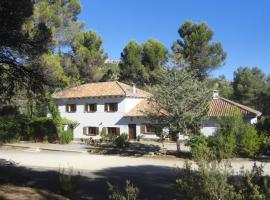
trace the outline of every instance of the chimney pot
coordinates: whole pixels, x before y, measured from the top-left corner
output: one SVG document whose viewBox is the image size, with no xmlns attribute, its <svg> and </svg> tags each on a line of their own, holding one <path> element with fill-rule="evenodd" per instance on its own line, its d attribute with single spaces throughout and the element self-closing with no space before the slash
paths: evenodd
<svg viewBox="0 0 270 200">
<path fill-rule="evenodd" d="M 219 98 L 219 94 L 218 90 L 213 90 L 213 99 L 218 99 Z"/>
</svg>

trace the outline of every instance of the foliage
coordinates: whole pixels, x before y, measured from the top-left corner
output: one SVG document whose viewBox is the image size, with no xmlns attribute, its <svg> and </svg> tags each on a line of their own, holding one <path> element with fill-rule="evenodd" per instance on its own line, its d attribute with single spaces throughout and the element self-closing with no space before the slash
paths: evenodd
<svg viewBox="0 0 270 200">
<path fill-rule="evenodd" d="M 225 158 L 230 158 L 236 155 L 241 156 L 254 157 L 260 153 L 261 147 L 261 139 L 255 128 L 251 125 L 244 123 L 243 118 L 240 112 L 236 112 L 231 116 L 221 117 L 218 121 L 218 128 L 217 132 L 214 136 L 210 136 L 207 140 L 208 140 L 208 146 L 215 155 L 214 157 L 220 161 Z"/>
<path fill-rule="evenodd" d="M 102 130 L 100 136 L 101 134 L 102 140 L 102 141 L 114 144 L 117 136 L 114 134 L 105 133 L 107 132 Z"/>
<path fill-rule="evenodd" d="M 102 46 L 102 38 L 92 31 L 88 31 L 77 34 L 74 38 L 73 38 L 71 46 L 74 54 L 74 62 L 76 65 L 78 69 L 80 76 L 80 80 L 84 83 L 94 82 L 98 81 L 103 77 L 96 77 L 97 73 L 96 73 L 98 69 L 102 67 L 107 57 L 107 55 L 108 54 L 104 53 L 104 50 Z"/>
<path fill-rule="evenodd" d="M 128 180 L 126 180 L 126 186 L 124 190 L 125 190 L 124 192 L 120 191 L 117 187 L 113 186 L 111 183 L 107 182 L 109 189 L 108 189 L 111 194 L 109 195 L 109 199 L 114 200 L 137 200 L 139 196 L 139 188 L 135 186 Z"/>
<path fill-rule="evenodd" d="M 33 1 L 29 0 L 22 1 L 20 0 L 11 1 L 7 0 L 0 1 L 1 10 L 0 15 L 0 26 L 2 27 L 0 31 L 0 87 L 1 101 L 8 101 L 17 93 L 15 92 L 25 88 L 39 93 L 43 91 L 44 86 L 52 84 L 44 80 L 44 74 L 40 73 L 38 67 L 33 68 L 32 65 L 40 55 L 47 52 L 51 45 L 51 32 L 47 26 L 40 21 L 33 24 L 32 29 L 25 29 L 25 25 L 32 16 L 33 14 L 34 6 Z"/>
<path fill-rule="evenodd" d="M 121 54 L 121 62 L 119 63 L 120 73 L 120 80 L 126 82 L 124 81 L 129 81 L 134 83 L 134 84 L 138 85 L 142 82 L 142 78 L 146 76 L 145 68 L 143 66 L 141 62 L 141 58 L 142 50 L 141 46 L 134 41 L 131 41 L 126 45 Z"/>
<path fill-rule="evenodd" d="M 63 69 L 61 65 L 61 57 L 57 55 L 51 54 L 47 54 L 40 56 L 37 63 L 39 66 L 39 70 L 42 71 L 42 74 L 46 74 L 46 81 L 50 83 L 52 83 L 51 86 L 51 88 L 47 88 L 48 91 L 53 92 L 55 88 L 63 88 L 63 87 L 68 85 L 70 81 L 69 79 L 64 73 Z"/>
<path fill-rule="evenodd" d="M 194 171 L 191 166 L 191 163 L 186 162 L 184 167 L 184 171 L 181 175 L 176 181 L 178 187 L 179 187 L 180 191 L 184 193 L 186 199 L 206 200 L 230 200 L 234 199 L 234 190 L 233 186 L 228 183 L 228 176 L 229 172 L 225 169 L 221 169 L 218 164 L 219 163 L 214 162 L 212 163 L 208 163 L 204 161 L 200 161 L 198 164 L 198 170 Z"/>
<path fill-rule="evenodd" d="M 67 170 L 64 168 L 59 168 L 58 172 L 59 182 L 59 187 L 60 193 L 66 196 L 72 196 L 72 195 L 76 190 L 78 188 L 80 176 L 80 173 L 74 174 L 72 167 Z"/>
<path fill-rule="evenodd" d="M 231 175 L 232 170 L 228 166 L 229 162 L 227 165 L 223 166 L 214 161 L 210 163 L 205 161 L 197 161 L 198 170 L 193 170 L 190 163 L 186 162 L 184 170 L 180 175 L 176 182 L 181 192 L 184 192 L 186 199 L 190 199 L 203 200 L 207 199 L 210 200 L 254 200 L 265 199 L 269 198 L 269 184 L 267 180 L 263 175 L 263 167 L 259 167 L 255 164 L 251 172 L 246 171 L 242 171 L 239 175 L 235 176 Z"/>
<path fill-rule="evenodd" d="M 220 76 L 217 78 L 211 78 L 207 79 L 207 84 L 210 89 L 214 90 L 218 90 L 220 96 L 225 98 L 232 99 L 233 97 L 233 86 L 231 81 L 226 80 L 225 76 Z"/>
<path fill-rule="evenodd" d="M 78 15 L 81 11 L 81 6 L 79 0 L 56 0 L 52 1 L 42 0 L 38 0 L 34 7 L 34 14 L 31 21 L 28 24 L 30 29 L 32 24 L 40 21 L 50 28 L 53 37 L 54 45 L 60 47 L 64 45 L 70 45 L 72 38 L 80 31 L 83 26 L 83 24 L 77 21 Z"/>
<path fill-rule="evenodd" d="M 11 142 L 16 142 L 20 140 L 20 139 L 24 139 L 27 137 L 28 131 L 28 127 L 30 120 L 29 118 L 22 114 L 16 113 L 7 113 L 4 115 L 0 115 L 0 143 Z"/>
<path fill-rule="evenodd" d="M 62 144 L 66 144 L 70 143 L 73 139 L 73 126 L 77 124 L 76 123 L 64 118 L 62 118 L 59 112 L 54 103 L 50 100 L 48 102 L 48 108 L 55 126 L 57 130 L 57 133 L 59 138 L 59 142 Z M 64 125 L 68 125 L 69 126 L 67 130 L 65 132 L 64 127 Z"/>
<path fill-rule="evenodd" d="M 105 63 L 103 67 L 100 71 L 101 74 L 102 72 L 102 77 L 100 81 L 117 81 L 119 79 L 120 73 L 119 65 L 116 63 Z"/>
<path fill-rule="evenodd" d="M 269 199 L 270 197 L 270 189 L 269 178 L 264 176 L 264 172 L 263 167 L 262 165 L 258 166 L 255 162 L 254 164 L 251 171 L 244 170 L 244 168 L 241 170 L 239 176 L 234 177 L 230 177 L 229 182 L 234 186 L 237 193 L 237 199 L 242 200 L 262 200 Z"/>
<path fill-rule="evenodd" d="M 73 139 L 73 129 L 69 128 L 65 131 L 61 131 L 59 136 L 59 140 L 60 144 L 69 144 Z"/>
<path fill-rule="evenodd" d="M 117 137 L 114 142 L 116 146 L 116 147 L 120 148 L 124 148 L 128 146 L 129 145 L 129 141 L 128 136 L 126 133 L 121 133 L 123 134 L 119 134 L 121 135 Z"/>
<path fill-rule="evenodd" d="M 226 58 L 226 54 L 223 50 L 221 43 L 217 42 L 211 42 L 213 38 L 214 34 L 212 30 L 208 26 L 206 23 L 195 24 L 189 21 L 187 21 L 180 27 L 178 31 L 180 38 L 176 41 L 174 43 L 172 48 L 176 62 L 181 63 L 186 63 L 184 67 L 193 72 L 196 73 L 196 77 L 201 80 L 205 79 L 208 75 L 209 71 L 221 66 Z"/>
<path fill-rule="evenodd" d="M 185 135 L 194 133 L 198 130 L 201 123 L 206 117 L 208 110 L 208 104 L 210 97 L 210 93 L 206 86 L 205 82 L 198 81 L 192 74 L 183 69 L 180 70 L 168 70 L 166 74 L 162 78 L 162 83 L 151 88 L 150 89 L 153 95 L 149 100 L 152 105 L 154 109 L 151 111 L 146 111 L 146 113 L 150 119 L 155 120 L 160 124 L 165 126 L 169 126 L 169 129 L 177 133 L 185 134 Z"/>
<path fill-rule="evenodd" d="M 165 46 L 158 41 L 153 39 L 149 39 L 148 41 L 141 45 L 134 41 L 129 42 L 125 47 L 121 54 L 121 61 L 119 64 L 120 71 L 120 75 L 119 79 L 130 84 L 135 84 L 139 86 L 150 85 L 154 85 L 160 82 L 161 75 L 164 73 L 164 65 L 168 59 L 168 51 Z"/>
<path fill-rule="evenodd" d="M 244 125 L 244 124 L 241 113 L 236 111 L 232 116 L 221 117 L 218 121 L 218 128 L 217 132 L 214 136 L 210 136 L 208 140 L 208 144 L 209 146 L 215 154 L 215 157 L 219 160 L 232 157 L 237 154 L 236 153 L 237 143 L 237 138 L 240 133 L 241 135 L 241 131 Z"/>
<path fill-rule="evenodd" d="M 29 138 L 30 140 L 34 140 L 37 142 L 41 142 L 45 139 L 46 140 L 47 138 L 49 142 L 54 142 L 58 139 L 57 130 L 56 126 L 52 118 L 42 117 L 40 118 L 35 118 L 31 120 L 30 127 Z"/>
<path fill-rule="evenodd" d="M 262 136 L 262 146 L 261 153 L 265 155 L 270 155 L 270 136 Z"/>
<path fill-rule="evenodd" d="M 261 101 L 263 99 L 259 99 L 263 92 L 265 92 L 269 83 L 268 79 L 269 79 L 259 68 L 255 67 L 251 68 L 245 67 L 239 67 L 234 73 L 234 79 L 233 83 L 234 93 L 234 99 L 243 104 L 248 106 L 252 106 L 258 109 L 263 110 L 268 106 L 261 107 L 259 102 L 257 101 Z M 263 101 L 261 105 L 264 105 Z"/>
<path fill-rule="evenodd" d="M 187 145 L 189 145 L 191 149 L 192 158 L 196 161 L 203 160 L 210 161 L 214 159 L 214 154 L 208 146 L 208 142 L 206 137 L 202 135 L 195 135 L 197 136 L 193 136 L 188 142 Z"/>
<path fill-rule="evenodd" d="M 256 130 L 253 126 L 249 125 L 245 125 L 243 128 L 242 132 L 239 136 L 238 149 L 239 154 L 249 157 L 254 157 L 259 153 L 261 146 L 261 140 Z"/>
</svg>

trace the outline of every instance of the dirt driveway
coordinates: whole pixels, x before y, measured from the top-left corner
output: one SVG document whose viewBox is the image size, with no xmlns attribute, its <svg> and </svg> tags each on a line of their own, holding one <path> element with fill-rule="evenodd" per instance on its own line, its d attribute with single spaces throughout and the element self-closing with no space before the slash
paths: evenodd
<svg viewBox="0 0 270 200">
<path fill-rule="evenodd" d="M 129 157 L 114 155 L 96 155 L 85 153 L 74 153 L 70 152 L 66 153 L 57 151 L 43 151 L 30 152 L 26 150 L 0 149 L 0 170 L 2 174 L 10 174 L 11 178 L 7 181 L 17 186 L 25 186 L 40 189 L 45 189 L 56 194 L 59 190 L 59 176 L 58 171 L 60 166 L 67 168 L 72 167 L 75 175 L 79 171 L 81 176 L 79 185 L 72 199 L 108 199 L 108 190 L 107 181 L 122 188 L 127 179 L 140 188 L 141 195 L 141 199 L 153 199 L 157 200 L 172 199 L 182 199 L 182 196 L 176 188 L 175 183 L 177 175 L 175 167 L 181 168 L 184 163 L 184 159 L 176 158 L 159 159 L 147 156 L 139 157 Z M 247 170 L 252 168 L 253 162 L 246 160 L 233 160 L 232 165 L 235 170 L 239 170 L 243 165 Z M 264 163 L 266 172 L 270 175 L 270 161 Z M 6 165 L 7 160 L 17 164 L 14 168 Z"/>
<path fill-rule="evenodd" d="M 85 153 L 60 152 L 48 151 L 29 152 L 28 150 L 6 150 L 2 149 L 0 153 L 0 159 L 10 160 L 22 166 L 42 167 L 53 168 L 66 167 L 71 167 L 76 170 L 87 170 L 94 171 L 113 167 L 142 166 L 146 165 L 151 166 L 160 166 L 173 168 L 177 167 L 182 168 L 185 160 L 180 158 L 164 158 L 162 159 L 149 156 L 137 157 L 133 157 L 114 155 L 96 155 Z M 247 159 L 232 159 L 231 164 L 235 172 L 239 171 L 243 167 L 247 170 L 251 170 L 254 163 L 255 162 Z M 264 171 L 266 174 L 270 174 L 270 160 L 263 162 L 257 162 L 257 164 L 264 164 Z"/>
</svg>

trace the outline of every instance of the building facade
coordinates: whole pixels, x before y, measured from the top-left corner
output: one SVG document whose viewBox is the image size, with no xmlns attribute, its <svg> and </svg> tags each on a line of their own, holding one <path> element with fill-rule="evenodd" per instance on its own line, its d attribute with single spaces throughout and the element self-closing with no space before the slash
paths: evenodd
<svg viewBox="0 0 270 200">
<path fill-rule="evenodd" d="M 55 93 L 53 96 L 55 103 L 62 117 L 78 122 L 78 126 L 74 128 L 74 139 L 87 138 L 91 137 L 96 139 L 100 138 L 101 132 L 119 135 L 123 133 L 128 134 L 130 139 L 136 139 L 139 135 L 147 139 L 157 139 L 155 126 L 150 123 L 146 116 L 145 110 L 151 110 L 151 106 L 148 101 L 151 94 L 138 88 L 115 81 L 116 82 L 106 82 L 86 84 Z M 216 122 L 218 117 L 224 116 L 236 109 L 237 107 L 244 116 L 247 123 L 254 123 L 261 113 L 255 110 L 220 97 L 215 93 L 210 103 L 209 118 L 202 126 L 201 130 L 203 134 L 208 136 L 214 134 L 216 130 Z"/>
</svg>

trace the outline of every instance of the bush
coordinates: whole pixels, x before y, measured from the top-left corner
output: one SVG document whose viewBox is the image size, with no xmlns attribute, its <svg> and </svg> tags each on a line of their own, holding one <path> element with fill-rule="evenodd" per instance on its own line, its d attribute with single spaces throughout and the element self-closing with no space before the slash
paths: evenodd
<svg viewBox="0 0 270 200">
<path fill-rule="evenodd" d="M 236 146 L 237 148 L 236 141 L 236 136 L 230 133 L 228 135 L 220 133 L 219 133 L 214 136 L 210 136 L 208 139 L 208 143 L 209 147 L 214 154 L 214 156 L 217 160 L 221 161 L 222 159 L 231 158 L 235 156 L 236 154 Z"/>
<path fill-rule="evenodd" d="M 0 142 L 17 142 L 22 139 L 24 139 L 27 137 L 28 131 L 28 126 L 30 121 L 29 118 L 24 115 L 15 113 L 16 114 L 11 114 L 0 116 Z"/>
<path fill-rule="evenodd" d="M 102 141 L 114 144 L 117 137 L 117 136 L 113 134 L 109 134 L 104 131 L 101 131 L 101 134 L 100 134 L 102 138 Z"/>
<path fill-rule="evenodd" d="M 69 168 L 67 172 L 65 169 L 66 168 L 59 168 L 58 174 L 59 178 L 59 187 L 60 193 L 66 196 L 71 196 L 75 191 L 78 187 L 79 184 L 80 174 L 79 172 L 76 174 L 73 173 L 73 169 L 71 168 Z"/>
<path fill-rule="evenodd" d="M 261 117 L 261 118 L 256 125 L 256 129 L 260 136 L 262 142 L 261 147 L 261 153 L 266 155 L 270 155 L 270 117 L 268 116 L 264 117 Z"/>
<path fill-rule="evenodd" d="M 245 125 L 242 132 L 239 136 L 238 149 L 238 153 L 241 155 L 249 157 L 253 157 L 257 155 L 259 153 L 261 146 L 261 140 L 256 130 L 253 126 L 249 125 Z"/>
<path fill-rule="evenodd" d="M 107 182 L 108 188 L 109 186 L 109 191 L 111 194 L 109 195 L 109 199 L 112 200 L 137 200 L 139 195 L 139 188 L 138 188 L 132 184 L 131 183 L 128 179 L 126 182 L 125 192 L 120 191 L 117 187 L 113 186 L 111 183 Z"/>
<path fill-rule="evenodd" d="M 68 129 L 67 131 L 62 130 L 60 134 L 59 139 L 60 144 L 69 144 L 73 139 L 73 129 L 69 128 Z"/>
<path fill-rule="evenodd" d="M 270 136 L 261 135 L 262 144 L 261 153 L 262 153 L 266 155 L 270 155 Z"/>
<path fill-rule="evenodd" d="M 176 181 L 177 185 L 182 193 L 184 194 L 184 199 L 197 200 L 262 200 L 269 199 L 270 195 L 269 190 L 269 184 L 266 177 L 263 177 L 263 171 L 262 167 L 257 167 L 255 164 L 251 172 L 246 171 L 242 171 L 239 175 L 235 176 L 230 175 L 232 170 L 226 166 L 220 165 L 216 162 L 208 162 L 202 161 L 197 163 L 198 167 L 198 170 L 193 170 L 191 167 L 191 163 L 186 163 L 184 171 L 179 177 Z M 229 163 L 226 164 L 229 166 Z"/>
<path fill-rule="evenodd" d="M 122 133 L 121 135 L 116 138 L 114 144 L 115 142 L 115 145 L 119 148 L 124 148 L 128 146 L 129 145 L 129 141 L 128 136 L 126 133 Z"/>
<path fill-rule="evenodd" d="M 187 145 L 189 145 L 191 149 L 192 158 L 196 161 L 203 160 L 207 160 L 209 161 L 213 159 L 213 153 L 209 147 L 208 146 L 207 139 L 206 137 L 202 135 L 197 135 L 199 136 L 194 136 L 188 141 Z"/>
<path fill-rule="evenodd" d="M 196 171 L 191 168 L 191 163 L 186 162 L 184 167 L 184 171 L 176 181 L 178 187 L 185 197 L 184 199 L 209 200 L 230 200 L 234 199 L 234 189 L 228 182 L 228 170 L 222 170 L 216 162 L 210 163 L 202 161 L 198 163 L 198 171 Z"/>
<path fill-rule="evenodd" d="M 46 140 L 50 142 L 54 142 L 58 139 L 57 130 L 56 126 L 53 120 L 54 119 L 43 117 L 39 118 L 33 118 L 30 124 L 30 130 L 29 139 L 35 140 L 37 142 L 41 142 Z"/>
</svg>

